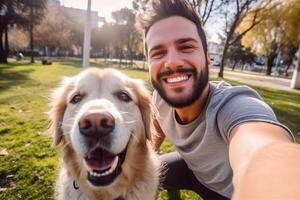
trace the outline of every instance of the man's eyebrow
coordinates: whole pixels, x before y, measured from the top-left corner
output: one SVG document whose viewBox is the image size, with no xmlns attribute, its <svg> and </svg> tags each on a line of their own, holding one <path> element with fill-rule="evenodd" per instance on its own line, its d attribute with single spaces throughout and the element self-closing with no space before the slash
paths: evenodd
<svg viewBox="0 0 300 200">
<path fill-rule="evenodd" d="M 156 50 L 164 48 L 163 47 L 163 45 L 161 44 L 157 44 L 159 45 L 156 45 L 150 48 L 149 51 L 150 52 Z"/>
<path fill-rule="evenodd" d="M 177 40 L 176 39 L 175 43 L 180 44 L 188 42 L 194 42 L 198 43 L 198 41 L 196 39 L 192 38 L 181 38 Z"/>
</svg>

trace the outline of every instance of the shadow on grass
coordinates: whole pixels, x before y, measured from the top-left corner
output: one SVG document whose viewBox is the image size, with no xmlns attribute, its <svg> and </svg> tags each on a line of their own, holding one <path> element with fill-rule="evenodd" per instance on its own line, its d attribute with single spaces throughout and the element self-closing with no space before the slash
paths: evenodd
<svg viewBox="0 0 300 200">
<path fill-rule="evenodd" d="M 17 70 L 19 71 L 9 70 L 12 69 L 14 67 L 20 66 L 24 66 L 24 62 L 23 64 L 17 64 L 13 63 L 15 64 L 9 64 L 4 66 L 0 66 L 0 93 L 14 86 L 20 85 L 26 83 L 29 79 L 30 81 L 29 74 L 34 71 L 31 67 L 31 69 Z"/>
</svg>

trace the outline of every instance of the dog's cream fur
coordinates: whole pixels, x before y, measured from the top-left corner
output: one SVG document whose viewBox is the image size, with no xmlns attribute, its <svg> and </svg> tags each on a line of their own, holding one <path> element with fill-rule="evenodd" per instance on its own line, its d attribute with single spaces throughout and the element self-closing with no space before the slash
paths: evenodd
<svg viewBox="0 0 300 200">
<path fill-rule="evenodd" d="M 158 186 L 159 166 L 158 160 L 150 145 L 150 129 L 152 113 L 150 96 L 141 82 L 129 78 L 118 71 L 110 69 L 101 70 L 95 68 L 91 68 L 86 70 L 74 77 L 65 79 L 61 86 L 55 90 L 49 114 L 52 124 L 51 128 L 54 138 L 54 144 L 59 146 L 61 150 L 61 165 L 59 174 L 56 184 L 56 199 L 61 200 L 84 200 L 88 199 L 93 200 L 99 199 L 106 200 L 111 200 L 121 197 L 127 200 L 151 200 L 155 199 Z M 86 143 L 78 128 L 78 122 L 83 115 L 88 112 L 99 112 L 109 112 L 113 117 L 115 121 L 115 127 L 111 134 L 111 143 L 108 147 L 110 152 L 117 154 L 123 151 L 127 147 L 127 151 L 121 174 L 109 185 L 105 186 L 95 186 L 87 180 L 87 176 L 88 170 L 84 163 L 84 159 L 90 147 Z M 119 99 L 115 94 L 120 91 L 124 91 L 131 97 L 132 101 L 126 102 Z M 73 96 L 79 93 L 83 96 L 79 103 L 75 104 L 69 103 Z M 73 185 L 74 181 L 79 188 L 76 190 Z"/>
</svg>

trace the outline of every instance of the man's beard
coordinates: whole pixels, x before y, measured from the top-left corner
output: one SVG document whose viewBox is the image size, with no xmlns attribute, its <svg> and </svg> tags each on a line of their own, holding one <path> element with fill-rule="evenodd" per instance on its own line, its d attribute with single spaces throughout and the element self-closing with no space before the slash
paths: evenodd
<svg viewBox="0 0 300 200">
<path fill-rule="evenodd" d="M 175 71 L 171 70 L 166 70 L 162 72 L 157 75 L 157 80 L 159 81 L 153 81 L 155 80 L 151 79 L 153 87 L 154 87 L 162 98 L 171 106 L 177 108 L 182 108 L 188 106 L 192 104 L 198 99 L 199 99 L 208 83 L 208 66 L 206 66 L 205 70 L 204 70 L 199 73 L 197 73 L 196 69 L 192 68 L 192 69 L 183 68 L 179 68 Z M 180 100 L 173 99 L 168 97 L 166 91 L 161 87 L 162 83 L 163 80 L 160 78 L 165 75 L 170 75 L 175 73 L 192 73 L 196 81 L 193 87 L 195 88 L 190 95 Z M 183 89 L 179 89 L 175 92 L 179 92 Z"/>
</svg>

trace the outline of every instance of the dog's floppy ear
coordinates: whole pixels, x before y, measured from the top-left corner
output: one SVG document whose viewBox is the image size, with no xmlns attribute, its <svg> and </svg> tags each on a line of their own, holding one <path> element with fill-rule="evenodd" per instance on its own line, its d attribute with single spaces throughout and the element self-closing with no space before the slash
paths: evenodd
<svg viewBox="0 0 300 200">
<path fill-rule="evenodd" d="M 52 94 L 52 98 L 50 106 L 50 110 L 48 113 L 48 115 L 51 121 L 51 125 L 50 129 L 51 133 L 53 136 L 53 141 L 54 145 L 58 145 L 63 142 L 64 142 L 63 136 L 62 123 L 64 115 L 65 110 L 67 106 L 67 99 L 68 93 L 71 89 L 72 85 L 72 78 L 69 78 L 65 77 L 60 86 L 56 89 L 54 91 Z"/>
<path fill-rule="evenodd" d="M 147 139 L 151 140 L 151 129 L 153 110 L 151 98 L 151 96 L 147 89 L 145 87 L 142 81 L 140 80 L 134 80 L 133 83 L 133 88 L 137 96 L 138 100 L 138 105 L 141 112 L 145 129 L 146 137 Z"/>
</svg>

